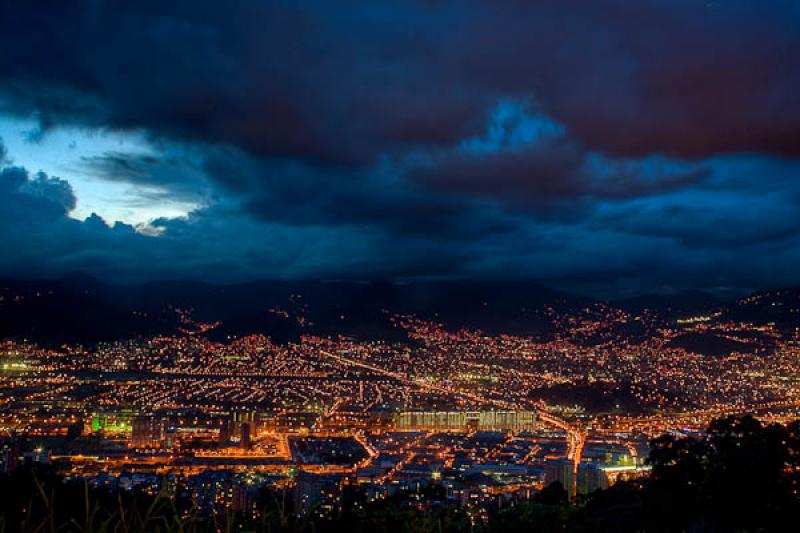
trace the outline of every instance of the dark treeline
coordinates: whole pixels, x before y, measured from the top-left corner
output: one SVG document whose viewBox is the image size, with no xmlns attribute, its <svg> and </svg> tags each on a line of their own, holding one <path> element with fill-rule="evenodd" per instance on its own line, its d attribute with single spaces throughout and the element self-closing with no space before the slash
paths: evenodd
<svg viewBox="0 0 800 533">
<path fill-rule="evenodd" d="M 22 468 L 0 478 L 0 532 L 159 532 L 254 531 L 449 532 L 575 531 L 579 532 L 674 531 L 718 532 L 729 531 L 796 531 L 796 520 L 800 513 L 800 423 L 764 425 L 750 417 L 717 419 L 702 437 L 694 438 L 659 437 L 652 442 L 649 460 L 653 470 L 649 478 L 620 483 L 571 503 L 562 487 L 555 483 L 537 494 L 533 500 L 473 514 L 446 503 L 442 487 L 434 485 L 373 504 L 348 500 L 342 513 L 333 519 L 321 520 L 294 517 L 288 494 L 264 490 L 257 503 L 262 511 L 258 519 L 228 512 L 212 514 L 196 512 L 188 498 L 124 494 L 100 490 L 91 490 L 81 483 L 66 483 L 50 468 Z"/>
</svg>

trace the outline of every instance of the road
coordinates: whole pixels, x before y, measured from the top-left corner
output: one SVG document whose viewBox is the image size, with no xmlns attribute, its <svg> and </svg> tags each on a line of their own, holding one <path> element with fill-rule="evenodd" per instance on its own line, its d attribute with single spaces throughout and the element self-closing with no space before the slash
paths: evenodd
<svg viewBox="0 0 800 533">
<path fill-rule="evenodd" d="M 411 379 L 401 374 L 384 369 L 368 363 L 336 354 L 320 349 L 321 354 L 342 364 L 363 368 L 394 379 L 400 382 L 418 387 L 425 390 L 456 395 L 478 402 L 490 404 L 507 409 L 519 407 L 512 403 L 484 397 L 461 390 L 433 384 L 424 381 Z M 569 446 L 568 451 L 568 458 L 573 462 L 575 474 L 579 465 L 586 436 L 584 431 L 571 425 L 567 422 L 538 405 L 535 409 L 540 420 L 566 432 Z"/>
</svg>

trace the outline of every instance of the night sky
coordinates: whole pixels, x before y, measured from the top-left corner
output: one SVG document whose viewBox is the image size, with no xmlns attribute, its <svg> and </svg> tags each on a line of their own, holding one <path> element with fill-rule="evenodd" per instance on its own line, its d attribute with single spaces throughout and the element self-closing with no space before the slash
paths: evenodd
<svg viewBox="0 0 800 533">
<path fill-rule="evenodd" d="M 0 0 L 0 277 L 58 277 L 75 272 L 123 283 L 169 278 L 229 282 L 263 279 L 520 279 L 602 296 L 697 288 L 727 292 L 800 283 L 800 1 L 713 1 L 388 1 L 74 1 Z"/>
</svg>

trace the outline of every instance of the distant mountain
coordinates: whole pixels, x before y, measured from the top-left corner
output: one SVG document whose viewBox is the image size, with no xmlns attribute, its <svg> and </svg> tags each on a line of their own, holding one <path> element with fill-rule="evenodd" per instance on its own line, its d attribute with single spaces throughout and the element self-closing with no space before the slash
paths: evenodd
<svg viewBox="0 0 800 533">
<path fill-rule="evenodd" d="M 0 338 L 29 339 L 47 345 L 67 343 L 93 344 L 99 341 L 120 339 L 153 334 L 166 329 L 164 323 L 156 317 L 143 313 L 137 313 L 135 309 L 122 303 L 126 290 L 105 285 L 86 279 L 76 280 L 70 279 L 58 281 L 10 281 L 0 282 Z"/>
<path fill-rule="evenodd" d="M 223 321 L 218 333 L 232 335 L 267 330 L 292 337 L 304 330 L 325 335 L 342 333 L 361 336 L 385 335 L 389 324 L 386 313 L 413 313 L 423 318 L 442 321 L 453 327 L 462 326 L 492 329 L 499 327 L 531 332 L 539 321 L 535 311 L 546 305 L 565 307 L 580 305 L 584 299 L 537 285 L 520 285 L 493 283 L 408 283 L 302 282 L 261 282 L 233 285 L 213 285 L 189 282 L 183 283 L 167 282 L 151 283 L 129 289 L 125 296 L 126 306 L 153 311 L 173 306 L 191 310 L 194 318 L 201 321 Z"/>
<path fill-rule="evenodd" d="M 156 333 L 171 333 L 181 326 L 177 309 L 188 311 L 193 320 L 200 322 L 222 322 L 210 335 L 219 338 L 262 332 L 280 341 L 295 339 L 304 332 L 325 335 L 345 334 L 365 338 L 392 339 L 404 334 L 391 326 L 386 313 L 412 313 L 422 318 L 443 322 L 450 327 L 478 328 L 488 332 L 547 336 L 553 331 L 544 308 L 567 312 L 588 305 L 593 300 L 531 283 L 509 282 L 427 282 L 402 284 L 383 282 L 360 282 L 272 281 L 227 285 L 217 285 L 195 282 L 157 282 L 134 286 L 107 285 L 91 279 L 73 277 L 55 281 L 36 282 L 8 280 L 0 283 L 0 337 L 29 338 L 48 344 L 71 342 L 89 343 Z"/>
<path fill-rule="evenodd" d="M 800 288 L 781 289 L 760 291 L 741 299 L 726 307 L 719 319 L 734 322 L 744 322 L 762 325 L 773 324 L 779 330 L 786 334 L 794 334 L 800 325 Z"/>
<path fill-rule="evenodd" d="M 658 294 L 648 294 L 612 301 L 612 304 L 632 314 L 638 315 L 648 310 L 658 313 L 663 317 L 669 319 L 682 318 L 710 312 L 720 309 L 724 306 L 724 302 L 711 294 L 700 290 L 690 290 L 668 295 Z"/>
<path fill-rule="evenodd" d="M 776 324 L 788 333 L 800 324 L 800 290 L 767 291 L 727 304 L 700 290 L 668 295 L 648 295 L 612 302 L 612 307 L 593 299 L 526 282 L 426 282 L 404 283 L 376 282 L 270 281 L 223 285 L 194 282 L 155 282 L 132 286 L 109 285 L 87 277 L 70 277 L 52 281 L 0 280 L 0 338 L 25 338 L 49 345 L 97 342 L 203 328 L 199 323 L 217 324 L 208 334 L 213 340 L 262 332 L 280 343 L 297 339 L 304 333 L 325 336 L 347 335 L 365 339 L 405 340 L 405 332 L 393 327 L 387 316 L 397 312 L 443 323 L 449 328 L 469 327 L 491 334 L 503 333 L 550 338 L 557 331 L 553 317 L 598 320 L 590 316 L 595 310 L 620 308 L 637 317 L 649 309 L 650 325 L 701 314 L 718 313 L 716 320 Z M 650 335 L 643 321 L 609 322 L 609 328 L 575 342 L 590 344 L 620 337 L 638 343 Z M 700 339 L 689 337 L 680 341 L 688 349 L 713 354 L 737 348 L 715 342 L 710 348 Z M 559 334 L 573 322 L 561 322 Z"/>
</svg>

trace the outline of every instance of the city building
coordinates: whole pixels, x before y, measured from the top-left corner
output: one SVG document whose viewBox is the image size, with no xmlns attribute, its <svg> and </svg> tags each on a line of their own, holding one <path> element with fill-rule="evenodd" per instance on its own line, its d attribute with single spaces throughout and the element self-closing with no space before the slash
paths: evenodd
<svg viewBox="0 0 800 533">
<path fill-rule="evenodd" d="M 400 430 L 465 431 L 508 431 L 515 432 L 532 431 L 536 429 L 536 413 L 532 411 L 516 410 L 503 411 L 497 410 L 485 410 L 481 411 L 407 411 L 399 413 L 395 418 L 395 429 Z"/>
</svg>

